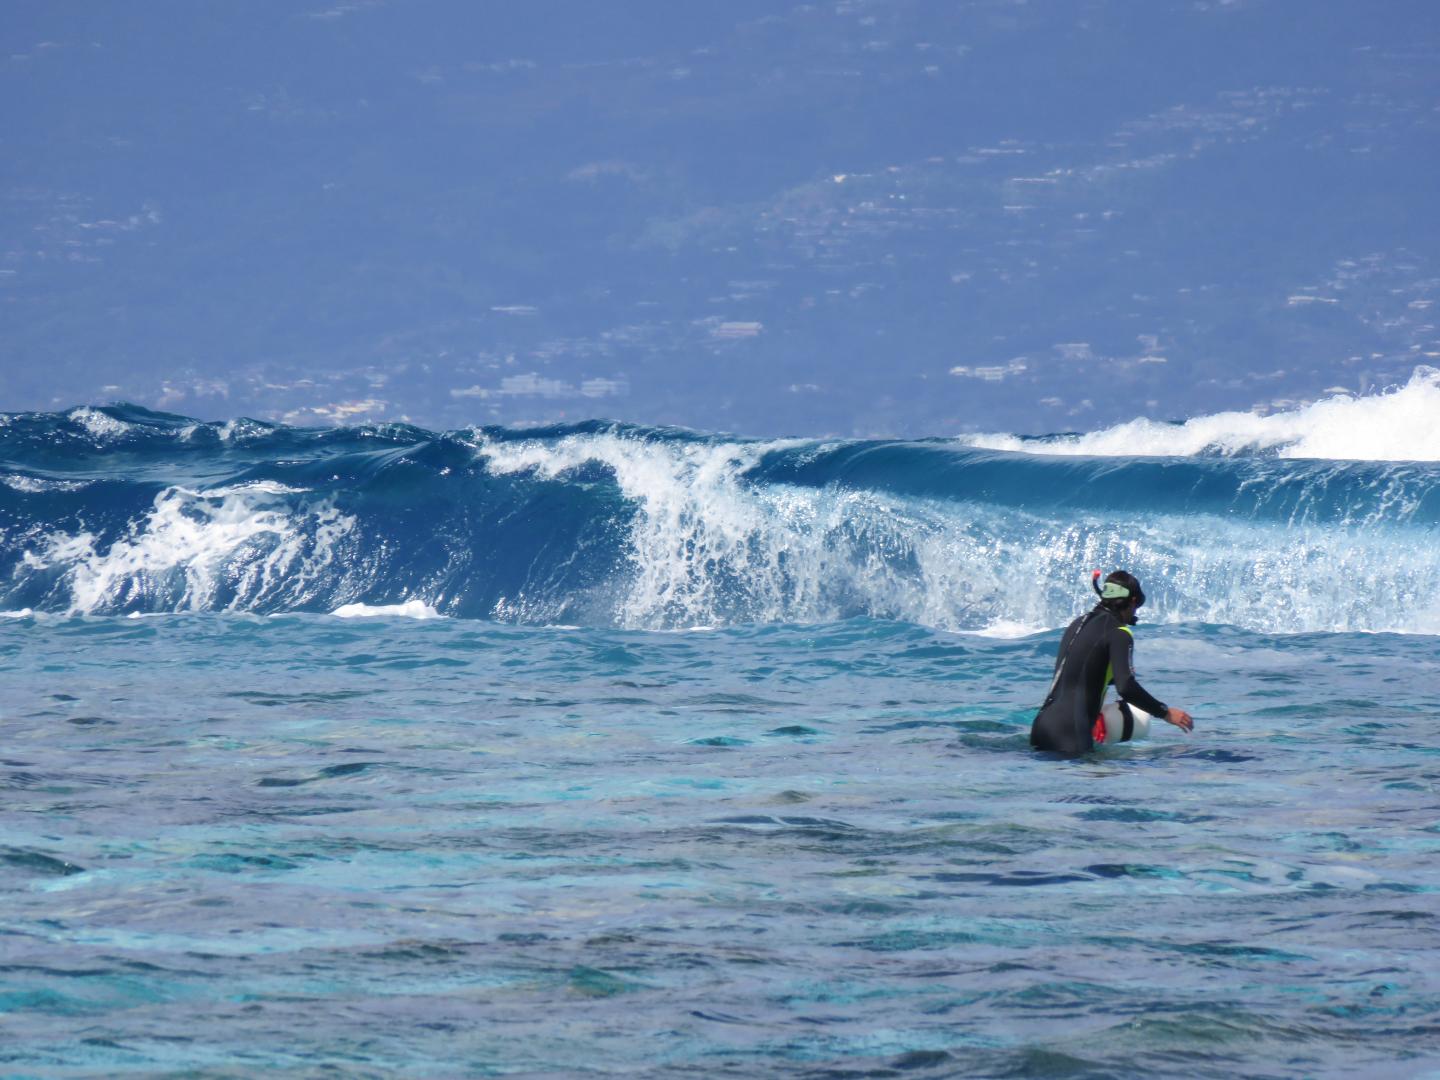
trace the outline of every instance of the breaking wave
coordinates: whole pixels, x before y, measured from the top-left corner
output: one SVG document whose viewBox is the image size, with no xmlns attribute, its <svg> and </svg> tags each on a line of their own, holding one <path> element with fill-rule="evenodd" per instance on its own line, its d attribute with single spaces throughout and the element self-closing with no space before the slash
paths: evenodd
<svg viewBox="0 0 1440 1080">
<path fill-rule="evenodd" d="M 1440 632 L 1440 452 L 1424 453 L 1428 431 L 1411 432 L 1398 460 L 1361 460 L 1359 434 L 1343 455 L 1313 456 L 1340 421 L 1397 426 L 1396 416 L 1440 389 L 1428 368 L 1403 389 L 1371 398 L 1333 399 L 1287 415 L 1247 442 L 1230 414 L 1163 428 L 1169 441 L 1140 437 L 1155 426 L 987 446 L 946 441 L 754 441 L 601 422 L 520 431 L 494 428 L 438 433 L 403 425 L 304 430 L 240 419 L 214 425 L 122 405 L 0 416 L 0 609 L 77 615 L 207 610 L 399 615 L 661 629 L 873 617 L 966 631 L 1016 635 L 1061 625 L 1085 602 L 1089 569 L 1125 567 L 1143 578 L 1155 621 L 1224 623 L 1271 632 L 1346 631 Z M 1117 457 L 1119 440 L 1142 453 Z"/>
<path fill-rule="evenodd" d="M 1132 456 L 1172 456 L 1266 454 L 1293 459 L 1440 461 L 1440 368 L 1417 366 L 1407 385 L 1370 396 L 1353 396 L 1342 392 L 1300 408 L 1268 414 L 1229 412 L 1199 417 L 1175 424 L 1139 419 L 1094 433 L 1028 438 L 1005 434 L 967 436 L 961 440 L 965 445 L 1051 455 Z"/>
</svg>

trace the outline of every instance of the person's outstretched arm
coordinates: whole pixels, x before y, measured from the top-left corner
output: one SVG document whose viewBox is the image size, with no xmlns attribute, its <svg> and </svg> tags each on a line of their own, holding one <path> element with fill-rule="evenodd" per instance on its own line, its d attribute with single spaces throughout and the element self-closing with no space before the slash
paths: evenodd
<svg viewBox="0 0 1440 1080">
<path fill-rule="evenodd" d="M 1114 683 L 1121 698 L 1151 714 L 1162 718 L 1187 732 L 1193 729 L 1193 719 L 1183 710 L 1170 708 L 1145 690 L 1136 677 L 1133 668 L 1133 638 L 1129 632 L 1118 627 L 1111 631 L 1109 644 L 1110 660 Z"/>
</svg>

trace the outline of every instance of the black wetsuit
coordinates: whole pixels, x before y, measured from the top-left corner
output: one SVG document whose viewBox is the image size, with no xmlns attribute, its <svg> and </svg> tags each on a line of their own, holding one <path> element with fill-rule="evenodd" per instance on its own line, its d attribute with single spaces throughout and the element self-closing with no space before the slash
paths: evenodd
<svg viewBox="0 0 1440 1080">
<path fill-rule="evenodd" d="M 1169 709 L 1145 690 L 1135 678 L 1132 663 L 1133 637 L 1120 616 L 1099 604 L 1093 610 L 1072 622 L 1061 639 L 1052 686 L 1032 725 L 1030 741 L 1034 748 L 1076 756 L 1094 750 L 1092 728 L 1100 713 L 1107 684 L 1113 680 L 1122 700 L 1163 718 Z"/>
</svg>

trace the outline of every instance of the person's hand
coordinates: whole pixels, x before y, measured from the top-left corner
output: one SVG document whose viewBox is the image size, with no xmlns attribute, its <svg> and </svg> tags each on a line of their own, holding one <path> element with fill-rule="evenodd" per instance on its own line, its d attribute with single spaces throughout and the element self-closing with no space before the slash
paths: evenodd
<svg viewBox="0 0 1440 1080">
<path fill-rule="evenodd" d="M 1193 729 L 1194 724 L 1192 716 L 1180 708 L 1171 707 L 1164 718 L 1167 722 L 1180 728 L 1189 734 Z"/>
</svg>

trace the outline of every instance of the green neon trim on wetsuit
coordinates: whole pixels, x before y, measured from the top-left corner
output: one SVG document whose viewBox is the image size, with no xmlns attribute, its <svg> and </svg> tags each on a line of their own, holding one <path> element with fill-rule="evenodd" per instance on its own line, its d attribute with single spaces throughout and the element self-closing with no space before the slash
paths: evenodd
<svg viewBox="0 0 1440 1080">
<path fill-rule="evenodd" d="M 1113 684 L 1114 680 L 1113 675 L 1113 665 L 1107 665 L 1105 683 L 1107 687 Z M 1118 628 L 1127 633 L 1133 640 L 1134 636 L 1133 631 L 1131 627 L 1122 625 Z"/>
</svg>

